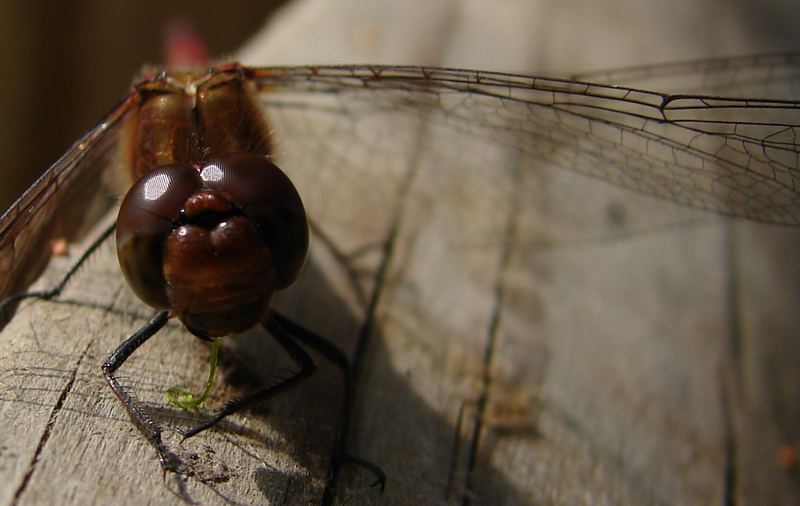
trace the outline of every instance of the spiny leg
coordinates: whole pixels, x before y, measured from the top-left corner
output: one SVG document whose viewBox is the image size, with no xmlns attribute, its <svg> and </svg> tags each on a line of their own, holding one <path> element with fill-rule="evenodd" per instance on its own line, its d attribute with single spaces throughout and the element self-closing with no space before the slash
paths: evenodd
<svg viewBox="0 0 800 506">
<path fill-rule="evenodd" d="M 334 344 L 327 339 L 299 325 L 280 313 L 270 309 L 270 314 L 262 324 L 267 331 L 275 337 L 278 342 L 301 369 L 298 373 L 276 384 L 272 385 L 238 400 L 228 403 L 221 411 L 206 422 L 182 433 L 186 438 L 191 437 L 215 425 L 229 415 L 288 390 L 312 375 L 316 368 L 310 356 L 294 341 L 293 337 L 299 340 L 336 365 L 343 376 L 343 403 L 345 407 L 337 425 L 331 469 L 331 479 L 324 492 L 323 504 L 331 504 L 334 498 L 335 482 L 343 462 L 349 461 L 369 469 L 376 477 L 376 484 L 383 491 L 385 483 L 385 473 L 376 465 L 362 458 L 348 455 L 345 451 L 345 442 L 347 431 L 347 423 L 352 405 L 351 398 L 349 363 L 343 352 Z"/>
<path fill-rule="evenodd" d="M 307 346 L 315 351 L 338 367 L 343 377 L 343 410 L 337 425 L 331 468 L 331 479 L 329 485 L 326 489 L 322 504 L 328 504 L 332 503 L 335 490 L 335 481 L 343 462 L 348 461 L 369 469 L 376 477 L 375 485 L 379 485 L 381 493 L 385 487 L 386 476 L 382 469 L 373 463 L 360 457 L 347 454 L 346 449 L 346 441 L 349 419 L 352 408 L 352 398 L 351 381 L 349 361 L 341 349 L 329 340 L 303 327 L 275 310 L 270 310 L 270 318 Z"/>
<path fill-rule="evenodd" d="M 8 308 L 14 304 L 28 298 L 37 298 L 49 300 L 59 296 L 62 292 L 70 280 L 86 261 L 115 230 L 116 223 L 114 222 L 102 232 L 80 256 L 65 274 L 55 287 L 47 290 L 31 291 L 23 292 L 11 295 L 0 301 L 0 317 L 2 317 L 2 321 L 8 321 L 9 317 L 8 312 Z"/>
<path fill-rule="evenodd" d="M 311 358 L 292 338 L 288 333 L 268 317 L 262 325 L 276 340 L 298 366 L 300 370 L 291 376 L 276 383 L 263 388 L 242 398 L 228 402 L 224 408 L 204 423 L 185 431 L 181 432 L 185 438 L 191 437 L 215 425 L 228 416 L 238 412 L 256 403 L 266 400 L 294 387 L 312 375 L 317 368 Z"/>
<path fill-rule="evenodd" d="M 178 473 L 184 472 L 183 464 L 179 457 L 169 450 L 161 440 L 161 427 L 150 419 L 139 404 L 134 401 L 119 382 L 114 374 L 130 356 L 135 350 L 164 327 L 169 318 L 167 310 L 158 313 L 141 328 L 114 350 L 103 365 L 102 368 L 106 381 L 125 407 L 134 422 L 158 452 L 161 465 L 163 469 Z"/>
</svg>

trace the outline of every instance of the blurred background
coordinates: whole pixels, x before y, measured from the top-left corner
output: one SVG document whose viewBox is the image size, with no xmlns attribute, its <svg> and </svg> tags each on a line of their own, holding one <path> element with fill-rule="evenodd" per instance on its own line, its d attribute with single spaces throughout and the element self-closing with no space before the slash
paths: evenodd
<svg viewBox="0 0 800 506">
<path fill-rule="evenodd" d="M 0 0 L 0 46 L 5 62 L 0 84 L 0 207 L 3 211 L 86 130 L 95 124 L 127 91 L 137 73 L 145 63 L 158 64 L 162 62 L 163 33 L 168 23 L 176 21 L 193 23 L 206 40 L 211 56 L 221 56 L 232 52 L 248 39 L 285 0 L 245 0 L 225 4 L 224 15 L 220 14 L 219 1 L 201 0 L 190 2 L 183 0 L 124 0 L 112 2 L 93 0 L 82 2 L 20 2 L 12 0 Z"/>
</svg>

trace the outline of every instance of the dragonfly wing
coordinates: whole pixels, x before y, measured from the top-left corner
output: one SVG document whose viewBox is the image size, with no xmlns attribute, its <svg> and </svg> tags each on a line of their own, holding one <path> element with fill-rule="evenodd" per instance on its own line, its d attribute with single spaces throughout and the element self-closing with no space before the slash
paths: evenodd
<svg viewBox="0 0 800 506">
<path fill-rule="evenodd" d="M 797 100 L 722 98 L 699 95 L 676 95 L 608 85 L 489 72 L 415 67 L 340 66 L 254 69 L 255 81 L 263 92 L 267 109 L 322 110 L 344 119 L 339 129 L 366 111 L 416 115 L 435 128 L 452 131 L 462 137 L 518 150 L 531 165 L 555 167 L 606 181 L 622 187 L 700 209 L 766 222 L 796 225 L 800 220 L 800 197 L 797 193 L 800 104 Z M 796 66 L 796 58 L 784 62 L 787 67 Z"/>
<path fill-rule="evenodd" d="M 94 218 L 107 209 L 111 201 L 110 196 L 99 190 L 99 182 L 104 179 L 103 174 L 113 163 L 120 128 L 123 118 L 132 106 L 130 95 L 116 105 L 102 120 L 85 134 L 26 191 L 6 212 L 0 219 L 0 298 L 23 291 L 42 272 L 51 255 L 50 239 L 58 238 L 73 239 Z"/>
<path fill-rule="evenodd" d="M 572 75 L 573 80 L 601 83 L 647 89 L 659 88 L 668 90 L 673 94 L 681 93 L 745 98 L 752 97 L 791 100 L 800 96 L 800 53 L 795 52 L 697 60 L 673 63 L 638 66 Z"/>
</svg>

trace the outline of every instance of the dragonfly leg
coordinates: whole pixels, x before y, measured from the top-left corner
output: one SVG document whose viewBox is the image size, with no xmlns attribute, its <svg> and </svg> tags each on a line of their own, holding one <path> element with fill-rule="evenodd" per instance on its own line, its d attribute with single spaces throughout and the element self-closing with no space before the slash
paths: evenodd
<svg viewBox="0 0 800 506">
<path fill-rule="evenodd" d="M 114 374 L 138 347 L 164 327 L 169 318 L 167 310 L 158 313 L 141 328 L 114 350 L 103 365 L 102 368 L 106 381 L 122 403 L 132 419 L 156 449 L 159 455 L 160 463 L 163 469 L 179 473 L 183 471 L 183 464 L 179 457 L 169 450 L 161 440 L 161 429 L 130 396 L 120 383 Z"/>
<path fill-rule="evenodd" d="M 67 284 L 75 274 L 92 254 L 98 249 L 100 245 L 112 235 L 117 224 L 114 222 L 101 233 L 81 255 L 70 268 L 54 288 L 46 290 L 30 291 L 14 294 L 0 301 L 0 315 L 5 323 L 9 319 L 10 313 L 9 309 L 17 303 L 28 298 L 36 298 L 49 300 L 59 296 L 62 292 Z"/>
<path fill-rule="evenodd" d="M 343 456 L 343 461 L 353 463 L 365 468 L 371 472 L 372 472 L 376 479 L 372 486 L 378 486 L 381 493 L 382 493 L 385 487 L 386 477 L 385 472 L 377 465 L 363 458 L 345 453 Z"/>
<path fill-rule="evenodd" d="M 266 400 L 294 387 L 298 384 L 312 375 L 316 369 L 314 362 L 308 354 L 294 340 L 288 333 L 275 324 L 270 322 L 269 318 L 263 325 L 269 331 L 281 346 L 298 366 L 300 370 L 291 376 L 261 389 L 242 398 L 233 400 L 227 403 L 225 407 L 207 421 L 186 431 L 181 432 L 185 438 L 191 437 L 214 426 L 226 417 L 242 410 L 256 403 Z"/>
<path fill-rule="evenodd" d="M 304 344 L 315 351 L 338 367 L 343 377 L 343 398 L 342 403 L 344 408 L 337 424 L 336 436 L 331 464 L 331 479 L 329 485 L 326 489 L 323 504 L 332 503 L 337 478 L 343 462 L 351 462 L 367 469 L 375 475 L 376 480 L 373 486 L 379 486 L 381 493 L 384 488 L 386 479 L 385 474 L 381 468 L 373 463 L 360 457 L 347 454 L 345 450 L 349 419 L 352 408 L 351 373 L 348 359 L 341 349 L 329 340 L 309 330 L 276 311 L 270 310 L 270 317 L 277 325 L 285 329 Z"/>
</svg>

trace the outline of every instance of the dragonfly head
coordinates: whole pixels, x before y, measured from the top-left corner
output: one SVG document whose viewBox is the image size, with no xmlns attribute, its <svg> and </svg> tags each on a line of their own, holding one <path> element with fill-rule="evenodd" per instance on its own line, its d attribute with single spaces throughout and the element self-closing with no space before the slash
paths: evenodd
<svg viewBox="0 0 800 506">
<path fill-rule="evenodd" d="M 265 318 L 273 291 L 290 285 L 297 277 L 305 261 L 308 247 L 308 228 L 304 208 L 295 188 L 284 173 L 263 156 L 248 154 L 233 154 L 204 163 L 199 169 L 178 164 L 159 167 L 139 179 L 131 188 L 122 203 L 117 224 L 117 248 L 120 265 L 131 288 L 146 303 L 159 309 L 171 309 L 191 331 L 201 337 L 219 336 L 246 330 Z"/>
</svg>

